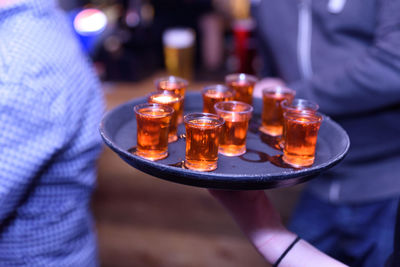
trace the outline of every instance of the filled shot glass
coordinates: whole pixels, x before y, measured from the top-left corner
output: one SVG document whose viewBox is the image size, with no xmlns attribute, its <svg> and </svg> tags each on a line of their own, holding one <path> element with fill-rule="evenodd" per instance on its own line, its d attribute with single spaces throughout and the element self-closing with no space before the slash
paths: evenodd
<svg viewBox="0 0 400 267">
<path fill-rule="evenodd" d="M 178 138 L 177 134 L 178 122 L 178 113 L 183 105 L 183 97 L 180 95 L 178 95 L 171 91 L 159 91 L 151 93 L 148 96 L 148 102 L 151 103 L 164 104 L 169 106 L 173 108 L 174 109 L 174 113 L 172 115 L 169 131 L 168 142 L 170 143 L 176 141 Z"/>
<path fill-rule="evenodd" d="M 170 91 L 174 92 L 174 93 L 182 96 L 184 102 L 185 92 L 186 90 L 188 85 L 188 81 L 179 77 L 175 76 L 166 76 L 168 77 L 163 77 L 158 79 L 155 81 L 155 85 L 157 89 L 157 91 Z M 183 122 L 183 113 L 184 105 L 182 104 L 181 108 L 178 113 L 178 124 Z"/>
<path fill-rule="evenodd" d="M 234 96 L 234 91 L 224 85 L 216 84 L 217 85 L 212 85 L 204 87 L 202 91 L 203 101 L 203 112 L 206 113 L 211 113 L 216 114 L 214 107 L 216 103 L 225 101 L 229 101 L 233 100 Z"/>
<path fill-rule="evenodd" d="M 246 153 L 246 140 L 249 121 L 252 115 L 253 107 L 246 103 L 238 101 L 228 101 L 224 102 L 220 102 L 215 104 L 215 109 L 218 115 L 222 117 L 225 121 L 222 131 L 220 140 L 219 153 L 220 153 L 226 156 L 238 156 Z"/>
<path fill-rule="evenodd" d="M 284 123 L 286 130 L 283 154 L 283 161 L 297 168 L 310 166 L 314 163 L 316 146 L 318 133 L 323 117 L 318 113 L 302 113 L 289 111 L 284 113 Z"/>
<path fill-rule="evenodd" d="M 256 83 L 258 80 L 255 76 L 247 74 L 242 73 L 239 73 L 235 74 L 230 74 L 225 77 L 225 82 L 228 87 L 232 89 L 235 93 L 234 100 L 244 102 L 250 105 L 252 104 L 253 93 L 254 87 Z"/>
<path fill-rule="evenodd" d="M 262 91 L 263 106 L 262 111 L 262 124 L 259 130 L 262 132 L 271 136 L 281 136 L 283 132 L 283 114 L 281 104 L 282 101 L 287 100 L 288 104 L 292 102 L 295 96 L 295 91 L 286 87 L 278 86 L 275 87 L 267 88 Z"/>
<path fill-rule="evenodd" d="M 189 169 L 201 171 L 214 171 L 217 167 L 218 155 L 219 139 L 224 120 L 220 117 L 214 114 L 204 113 L 192 113 L 185 116 L 184 120 L 186 131 L 186 144 L 185 167 Z"/>
<path fill-rule="evenodd" d="M 284 100 L 281 102 L 282 112 L 284 114 L 286 112 L 311 113 L 315 113 L 319 109 L 319 105 L 311 101 L 304 99 L 302 99 L 298 98 L 300 99 L 295 99 L 292 101 Z M 279 144 L 282 149 L 283 149 L 284 145 L 284 141 L 286 132 L 286 128 L 284 127 L 283 127 L 282 137 Z M 283 116 L 282 117 L 282 122 L 283 126 L 285 126 L 283 122 Z"/>
<path fill-rule="evenodd" d="M 151 103 L 137 104 L 134 109 L 136 115 L 137 127 L 137 146 L 136 155 L 153 161 L 165 158 L 168 156 L 168 139 L 169 127 L 174 111 L 172 107 L 165 105 Z"/>
</svg>

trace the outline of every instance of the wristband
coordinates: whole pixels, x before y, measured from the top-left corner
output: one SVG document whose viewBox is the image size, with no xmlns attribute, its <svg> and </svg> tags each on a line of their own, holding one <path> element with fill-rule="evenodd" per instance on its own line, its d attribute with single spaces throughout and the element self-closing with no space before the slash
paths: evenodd
<svg viewBox="0 0 400 267">
<path fill-rule="evenodd" d="M 273 267 L 277 267 L 280 263 L 282 260 L 287 254 L 301 238 L 298 236 L 297 235 L 295 239 L 282 254 L 278 259 L 273 265 Z"/>
</svg>

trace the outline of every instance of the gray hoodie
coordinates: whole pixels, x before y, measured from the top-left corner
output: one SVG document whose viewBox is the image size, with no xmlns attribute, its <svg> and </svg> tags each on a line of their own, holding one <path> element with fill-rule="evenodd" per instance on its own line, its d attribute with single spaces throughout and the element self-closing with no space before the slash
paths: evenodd
<svg viewBox="0 0 400 267">
<path fill-rule="evenodd" d="M 400 0 L 257 0 L 253 0 L 253 14 L 257 22 L 257 30 L 264 63 L 266 76 L 278 76 L 285 80 L 289 86 L 297 91 L 296 97 L 309 99 L 318 103 L 321 111 L 340 123 L 349 134 L 351 142 L 349 153 L 342 163 L 310 182 L 307 188 L 322 198 L 335 202 L 365 202 L 400 195 Z"/>
</svg>

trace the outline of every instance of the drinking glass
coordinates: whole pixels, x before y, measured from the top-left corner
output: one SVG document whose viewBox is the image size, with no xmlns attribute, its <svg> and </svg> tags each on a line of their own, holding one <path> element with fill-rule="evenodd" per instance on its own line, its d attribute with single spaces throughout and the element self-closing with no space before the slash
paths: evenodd
<svg viewBox="0 0 400 267">
<path fill-rule="evenodd" d="M 162 159 L 168 156 L 168 139 L 169 127 L 174 109 L 170 106 L 158 104 L 145 103 L 137 105 L 133 108 L 136 114 L 137 128 L 137 147 L 136 154 L 140 156 L 153 161 Z"/>
<path fill-rule="evenodd" d="M 220 141 L 219 152 L 220 153 L 227 156 L 238 156 L 244 154 L 246 151 L 246 140 L 249 121 L 252 115 L 253 107 L 246 103 L 238 101 L 228 101 L 224 102 L 220 102 L 215 104 L 215 109 L 218 115 L 222 117 L 226 122 L 222 128 L 222 132 Z"/>
<path fill-rule="evenodd" d="M 179 77 L 175 76 L 168 76 L 166 77 L 162 77 L 158 79 L 155 81 L 155 85 L 158 91 L 170 91 L 174 92 L 174 93 L 182 96 L 184 102 L 185 91 L 186 91 L 188 85 L 188 81 Z M 181 108 L 178 113 L 178 124 L 183 122 L 183 113 L 184 103 L 182 103 Z"/>
<path fill-rule="evenodd" d="M 195 42 L 196 37 L 193 29 L 187 28 L 169 28 L 163 32 L 163 40 L 164 60 L 167 71 L 169 74 L 178 76 L 186 79 L 191 80 L 193 75 Z"/>
<path fill-rule="evenodd" d="M 230 101 L 233 100 L 234 95 L 234 91 L 223 85 L 217 84 L 215 85 L 206 86 L 202 91 L 203 101 L 203 112 L 216 114 L 214 107 L 214 105 L 218 102 L 226 101 Z"/>
<path fill-rule="evenodd" d="M 254 87 L 256 83 L 258 80 L 255 76 L 243 73 L 238 73 L 236 74 L 231 74 L 226 76 L 225 79 L 226 85 L 230 88 L 235 91 L 235 95 L 234 98 L 235 100 L 244 102 L 250 105 L 252 104 L 253 93 Z"/>
<path fill-rule="evenodd" d="M 312 165 L 314 163 L 316 146 L 319 128 L 323 119 L 322 115 L 318 113 L 309 113 L 287 112 L 284 115 L 284 122 L 286 130 L 283 154 L 283 160 L 287 163 L 295 167 L 304 167 Z"/>
<path fill-rule="evenodd" d="M 201 171 L 211 171 L 217 168 L 219 140 L 221 130 L 224 120 L 220 117 L 214 114 L 204 113 L 192 113 L 185 116 L 184 119 L 186 131 L 186 145 L 185 168 Z"/>
<path fill-rule="evenodd" d="M 314 113 L 319 109 L 319 105 L 311 101 L 305 99 L 301 99 L 300 98 L 296 99 L 292 100 L 294 101 L 283 100 L 281 103 L 282 111 L 284 115 L 285 112 L 289 112 L 310 113 Z M 286 129 L 284 126 L 281 139 L 279 142 L 280 147 L 283 149 L 284 145 L 284 141 L 286 133 Z M 284 125 L 283 121 L 282 120 L 283 127 Z M 283 115 L 282 118 L 283 119 Z"/>
<path fill-rule="evenodd" d="M 149 94 L 148 97 L 148 102 L 151 103 L 155 103 L 168 105 L 174 109 L 174 113 L 172 115 L 169 131 L 168 142 L 170 143 L 176 141 L 178 138 L 177 134 L 178 120 L 178 114 L 183 104 L 183 97 L 174 93 L 171 91 L 157 91 L 159 92 L 154 92 Z"/>
<path fill-rule="evenodd" d="M 283 100 L 287 100 L 290 104 L 295 97 L 295 91 L 286 87 L 278 86 L 265 89 L 262 92 L 263 103 L 262 116 L 262 124 L 259 130 L 271 136 L 281 136 L 283 131 L 283 117 L 282 108 L 280 104 Z"/>
</svg>

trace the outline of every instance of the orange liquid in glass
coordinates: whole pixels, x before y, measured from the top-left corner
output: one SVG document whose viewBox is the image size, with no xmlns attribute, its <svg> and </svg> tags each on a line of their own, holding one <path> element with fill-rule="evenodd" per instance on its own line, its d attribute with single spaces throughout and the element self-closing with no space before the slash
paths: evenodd
<svg viewBox="0 0 400 267">
<path fill-rule="evenodd" d="M 167 157 L 168 153 L 167 151 L 168 147 L 168 135 L 171 116 L 165 116 L 170 113 L 160 110 L 154 110 L 150 108 L 144 108 L 139 110 L 141 114 L 136 114 L 137 122 L 137 149 L 136 154 L 151 160 L 156 160 L 161 159 Z"/>
<path fill-rule="evenodd" d="M 230 121 L 225 117 L 225 123 L 222 129 L 221 137 L 220 142 L 219 152 L 227 156 L 238 156 L 244 154 L 246 151 L 246 140 L 248 125 L 248 120 L 236 121 Z"/>
<path fill-rule="evenodd" d="M 168 140 L 169 142 L 173 142 L 178 139 L 177 135 L 178 119 L 178 114 L 181 109 L 183 105 L 183 99 L 182 101 L 179 97 L 172 95 L 156 94 L 150 96 L 148 101 L 149 103 L 153 103 L 164 104 L 170 106 L 174 109 L 174 112 L 171 117 L 171 123 L 170 123 Z"/>
<path fill-rule="evenodd" d="M 314 163 L 316 146 L 318 134 L 321 122 L 315 122 L 315 119 L 311 119 L 306 117 L 302 118 L 291 119 L 289 118 L 285 119 L 285 125 L 286 129 L 283 160 L 293 166 L 298 167 L 309 166 Z"/>
<path fill-rule="evenodd" d="M 206 119 L 196 119 L 196 120 L 191 121 L 197 125 L 190 124 L 186 124 L 186 153 L 185 166 L 190 169 L 193 169 L 203 171 L 210 171 L 216 169 L 217 165 L 220 130 L 221 128 L 218 123 L 212 120 Z"/>
<path fill-rule="evenodd" d="M 225 101 L 229 101 L 233 100 L 233 94 L 230 92 L 221 92 L 210 90 L 203 94 L 203 112 L 216 114 L 214 107 L 215 104 L 219 102 Z"/>
<path fill-rule="evenodd" d="M 182 96 L 183 97 L 184 97 L 186 88 L 186 84 L 184 82 L 180 82 L 162 81 L 158 83 L 158 90 L 163 91 L 165 90 L 174 92 L 174 93 Z"/>
<path fill-rule="evenodd" d="M 157 84 L 158 88 L 156 88 L 160 91 L 169 91 L 179 95 L 183 97 L 184 99 L 186 88 L 186 84 L 183 82 L 176 82 L 166 81 L 162 81 Z M 184 104 L 184 100 L 183 100 L 179 111 L 178 112 L 178 124 L 183 122 L 183 114 Z"/>
<path fill-rule="evenodd" d="M 255 83 L 244 81 L 232 81 L 227 84 L 231 89 L 235 91 L 235 95 L 234 99 L 238 101 L 241 101 L 251 105 L 252 103 L 252 97 Z"/>
<path fill-rule="evenodd" d="M 283 129 L 283 115 L 282 108 L 280 104 L 282 101 L 286 99 L 291 102 L 295 96 L 289 93 L 279 93 L 279 94 L 272 92 L 268 92 L 270 93 L 263 94 L 263 101 L 262 120 L 262 124 L 260 130 L 265 133 L 272 136 L 277 136 L 282 135 Z"/>
<path fill-rule="evenodd" d="M 283 108 L 282 113 L 288 112 L 302 114 L 315 114 L 316 112 L 316 110 L 312 108 L 308 107 L 300 107 L 302 108 L 292 109 L 287 109 Z M 285 140 L 286 132 L 286 128 L 284 122 L 282 122 L 283 126 L 282 135 L 279 145 L 281 149 L 283 149 Z"/>
</svg>

